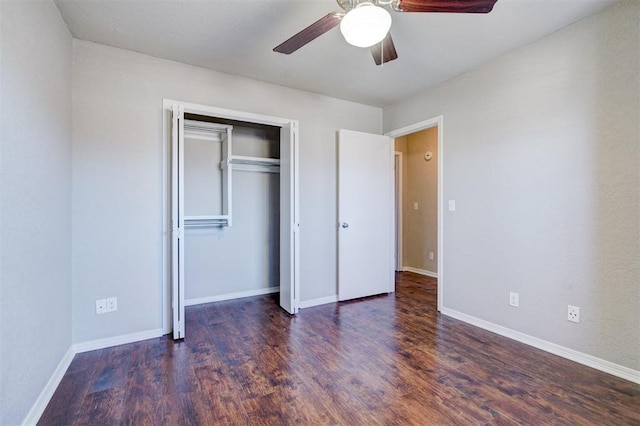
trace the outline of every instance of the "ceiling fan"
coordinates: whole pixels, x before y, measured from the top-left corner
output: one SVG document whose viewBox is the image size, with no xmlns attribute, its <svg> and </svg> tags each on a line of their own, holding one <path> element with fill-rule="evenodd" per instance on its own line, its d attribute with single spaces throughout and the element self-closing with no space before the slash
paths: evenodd
<svg viewBox="0 0 640 426">
<path fill-rule="evenodd" d="M 492 9 L 497 0 L 337 0 L 338 4 L 344 11 L 331 12 L 274 48 L 273 51 L 285 54 L 290 54 L 340 24 L 341 31 L 347 42 L 358 47 L 370 47 L 374 60 L 377 66 L 396 59 L 398 56 L 389 30 L 391 26 L 391 15 L 384 7 L 388 6 L 396 12 L 430 12 L 453 13 L 489 13 Z"/>
</svg>

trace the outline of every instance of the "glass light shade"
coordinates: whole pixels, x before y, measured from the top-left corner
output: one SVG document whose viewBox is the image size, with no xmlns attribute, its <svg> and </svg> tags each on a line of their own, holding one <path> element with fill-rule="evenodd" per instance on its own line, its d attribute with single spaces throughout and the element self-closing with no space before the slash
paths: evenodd
<svg viewBox="0 0 640 426">
<path fill-rule="evenodd" d="M 342 19 L 340 25 L 340 29 L 346 41 L 350 44 L 359 47 L 370 47 L 382 41 L 385 37 L 390 29 L 392 20 L 389 12 L 382 8 L 371 4 L 363 4 L 348 12 Z"/>
</svg>

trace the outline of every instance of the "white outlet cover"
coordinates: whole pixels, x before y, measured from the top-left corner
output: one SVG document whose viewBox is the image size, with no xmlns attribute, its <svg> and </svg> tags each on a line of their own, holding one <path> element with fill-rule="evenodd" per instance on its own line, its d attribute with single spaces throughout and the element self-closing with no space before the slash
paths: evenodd
<svg viewBox="0 0 640 426">
<path fill-rule="evenodd" d="M 448 200 L 448 210 L 451 211 L 456 211 L 456 201 L 454 200 Z"/>
<path fill-rule="evenodd" d="M 117 311 L 117 298 L 115 297 L 111 297 L 113 298 L 107 298 L 106 301 L 106 311 L 109 312 Z"/>
<path fill-rule="evenodd" d="M 515 307 L 519 307 L 519 294 L 514 292 L 510 292 L 509 297 L 509 302 L 510 306 Z"/>
<path fill-rule="evenodd" d="M 99 299 L 97 300 L 96 301 L 96 314 L 103 314 L 107 312 L 107 308 L 106 299 Z"/>
<path fill-rule="evenodd" d="M 571 322 L 579 323 L 580 321 L 580 308 L 576 306 L 568 305 L 567 320 Z"/>
</svg>

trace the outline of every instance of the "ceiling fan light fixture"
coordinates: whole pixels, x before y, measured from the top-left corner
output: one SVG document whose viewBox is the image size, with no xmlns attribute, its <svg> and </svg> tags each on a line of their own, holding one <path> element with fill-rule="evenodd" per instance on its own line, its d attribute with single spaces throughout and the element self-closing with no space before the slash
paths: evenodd
<svg viewBox="0 0 640 426">
<path fill-rule="evenodd" d="M 382 41 L 386 36 L 391 26 L 392 19 L 388 11 L 371 3 L 366 2 L 351 10 L 342 18 L 340 25 L 340 29 L 346 41 L 350 44 L 355 46 L 364 48 L 372 46 Z"/>
</svg>

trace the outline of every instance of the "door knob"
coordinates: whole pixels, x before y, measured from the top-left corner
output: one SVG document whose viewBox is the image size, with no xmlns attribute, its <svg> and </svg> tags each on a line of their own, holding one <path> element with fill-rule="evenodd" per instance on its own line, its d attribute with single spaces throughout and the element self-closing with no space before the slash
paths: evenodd
<svg viewBox="0 0 640 426">
<path fill-rule="evenodd" d="M 344 222 L 341 224 L 342 228 L 348 228 L 349 226 L 349 224 L 345 222 Z"/>
</svg>

